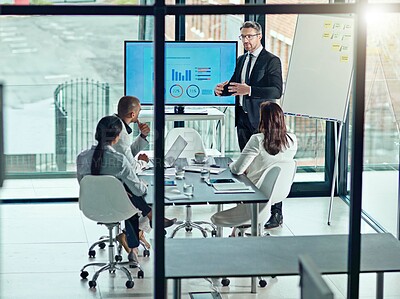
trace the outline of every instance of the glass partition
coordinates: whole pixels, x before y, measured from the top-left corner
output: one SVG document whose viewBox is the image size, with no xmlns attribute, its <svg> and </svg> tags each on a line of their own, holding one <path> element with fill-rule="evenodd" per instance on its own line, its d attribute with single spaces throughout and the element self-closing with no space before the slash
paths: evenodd
<svg viewBox="0 0 400 299">
<path fill-rule="evenodd" d="M 398 217 L 399 205 L 398 200 L 399 168 L 399 148 L 400 134 L 399 130 L 400 108 L 400 75 L 399 71 L 400 63 L 400 44 L 398 38 L 400 31 L 400 14 L 374 14 L 370 13 L 367 17 L 368 30 L 366 72 L 365 109 L 364 163 L 363 186 L 363 210 L 371 219 L 376 224 L 376 228 L 388 231 L 394 235 L 398 235 Z M 351 164 L 349 150 L 349 161 Z"/>
<path fill-rule="evenodd" d="M 5 149 L 7 174 L 25 173 L 55 173 L 74 171 L 76 154 L 93 143 L 94 127 L 100 117 L 115 112 L 115 104 L 123 94 L 123 44 L 124 40 L 134 40 L 138 38 L 138 17 L 111 17 L 97 16 L 93 17 L 65 16 L 28 16 L 24 18 L 16 17 L 1 17 L 0 31 L 1 35 L 0 52 L 0 78 L 5 84 Z"/>
<path fill-rule="evenodd" d="M 6 129 L 6 170 L 8 174 L 39 173 L 72 173 L 75 168 L 75 158 L 77 153 L 92 144 L 94 127 L 100 117 L 114 112 L 116 103 L 123 94 L 123 40 L 132 40 L 151 39 L 147 32 L 152 31 L 153 17 L 123 17 L 31 16 L 25 18 L 2 17 L 1 24 L 2 41 L 0 48 L 2 65 L 7 65 L 0 70 L 0 77 L 6 84 L 6 94 L 5 113 L 7 121 Z M 299 148 L 297 156 L 300 172 L 307 173 L 306 177 L 297 177 L 295 181 L 324 181 L 325 147 L 325 121 L 287 117 L 288 129 L 299 136 Z M 185 30 L 186 40 L 237 40 L 240 26 L 244 19 L 244 15 L 209 15 L 199 16 L 187 15 L 185 19 Z M 297 15 L 272 15 L 266 17 L 265 48 L 280 57 L 282 62 L 284 82 L 286 78 Z M 219 109 L 226 113 L 226 151 L 228 156 L 236 157 L 239 152 L 234 124 L 234 108 L 220 107 Z M 167 16 L 166 25 L 166 40 L 174 40 L 175 17 Z M 203 122 L 195 122 L 187 124 L 199 130 L 203 136 L 209 136 L 213 128 Z M 207 146 L 221 146 L 212 144 L 213 139 L 206 137 L 205 142 Z M 243 46 L 239 41 L 239 54 L 243 53 Z M 13 134 L 17 126 L 21 134 Z M 20 121 L 23 116 L 25 123 Z"/>
</svg>

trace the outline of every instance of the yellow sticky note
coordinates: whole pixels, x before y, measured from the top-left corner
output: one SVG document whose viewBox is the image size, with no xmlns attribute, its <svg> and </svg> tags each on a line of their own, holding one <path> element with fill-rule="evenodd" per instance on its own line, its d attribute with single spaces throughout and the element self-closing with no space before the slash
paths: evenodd
<svg viewBox="0 0 400 299">
<path fill-rule="evenodd" d="M 328 39 L 332 38 L 331 37 L 331 33 L 329 32 L 324 32 L 323 34 L 323 38 Z"/>
<path fill-rule="evenodd" d="M 341 47 L 341 45 L 339 44 L 332 44 L 332 50 L 335 51 L 339 51 Z"/>
<path fill-rule="evenodd" d="M 349 46 L 347 45 L 342 45 L 341 47 L 341 51 L 348 51 L 349 50 Z"/>
<path fill-rule="evenodd" d="M 340 58 L 340 62 L 349 62 L 349 56 L 347 55 L 341 55 Z"/>
<path fill-rule="evenodd" d="M 328 20 L 324 21 L 324 28 L 332 28 L 332 22 L 333 21 Z"/>
</svg>

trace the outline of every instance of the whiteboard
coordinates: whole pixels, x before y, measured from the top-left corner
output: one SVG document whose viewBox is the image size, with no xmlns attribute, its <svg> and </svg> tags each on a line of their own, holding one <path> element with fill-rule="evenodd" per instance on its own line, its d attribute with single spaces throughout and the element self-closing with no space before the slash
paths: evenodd
<svg viewBox="0 0 400 299">
<path fill-rule="evenodd" d="M 353 68 L 353 51 L 354 25 L 353 18 L 327 15 L 299 15 L 291 53 L 285 89 L 282 101 L 282 108 L 286 114 L 307 117 L 320 118 L 335 121 L 344 121 L 346 116 L 349 98 Z"/>
</svg>

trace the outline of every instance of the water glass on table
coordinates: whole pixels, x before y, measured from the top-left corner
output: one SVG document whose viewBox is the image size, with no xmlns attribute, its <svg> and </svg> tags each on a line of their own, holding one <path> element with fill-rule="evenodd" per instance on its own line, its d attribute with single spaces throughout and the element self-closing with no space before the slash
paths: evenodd
<svg viewBox="0 0 400 299">
<path fill-rule="evenodd" d="M 201 179 L 207 181 L 210 179 L 210 170 L 207 168 L 202 168 L 200 174 Z"/>
<path fill-rule="evenodd" d="M 185 175 L 185 171 L 183 167 L 184 166 L 176 166 L 175 169 L 175 177 L 177 180 L 181 180 L 184 179 Z"/>
<path fill-rule="evenodd" d="M 184 195 L 191 196 L 189 197 L 193 196 L 194 190 L 194 185 L 192 184 L 186 184 L 186 182 L 183 186 L 183 191 Z"/>
</svg>

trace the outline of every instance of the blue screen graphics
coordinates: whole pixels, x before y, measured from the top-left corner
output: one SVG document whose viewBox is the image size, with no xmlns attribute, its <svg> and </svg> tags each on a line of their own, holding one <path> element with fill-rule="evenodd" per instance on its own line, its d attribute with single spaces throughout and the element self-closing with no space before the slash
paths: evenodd
<svg viewBox="0 0 400 299">
<path fill-rule="evenodd" d="M 166 58 L 165 67 L 165 105 L 199 105 L 203 106 L 212 105 L 235 105 L 235 100 L 233 96 L 225 97 L 218 97 L 214 95 L 214 89 L 217 84 L 230 79 L 234 71 L 237 55 L 237 42 L 166 42 L 166 47 L 165 54 Z M 154 105 L 154 51 L 152 42 L 125 41 L 125 95 L 130 95 L 138 97 L 143 105 Z"/>
</svg>

